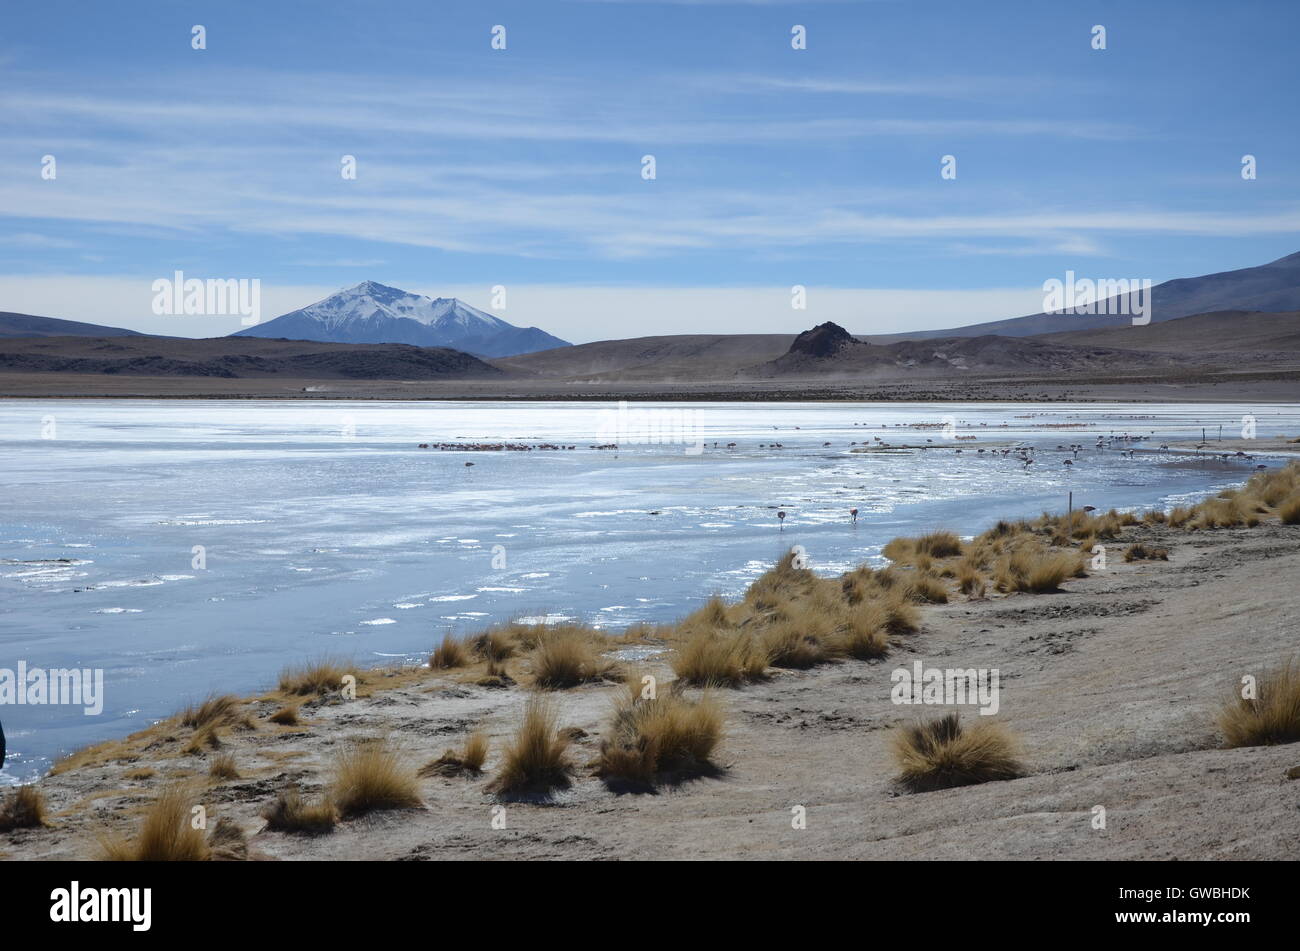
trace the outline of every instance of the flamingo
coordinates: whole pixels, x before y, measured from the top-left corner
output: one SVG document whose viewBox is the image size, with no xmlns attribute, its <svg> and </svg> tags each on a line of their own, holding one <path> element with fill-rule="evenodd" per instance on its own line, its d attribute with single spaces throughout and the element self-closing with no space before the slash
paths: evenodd
<svg viewBox="0 0 1300 951">
<path fill-rule="evenodd" d="M 777 515 L 782 531 L 783 529 L 783 523 L 787 513 L 783 510 L 778 510 Z"/>
<path fill-rule="evenodd" d="M 855 507 L 850 509 L 851 520 L 853 524 L 856 524 L 858 517 L 858 509 Z"/>
</svg>

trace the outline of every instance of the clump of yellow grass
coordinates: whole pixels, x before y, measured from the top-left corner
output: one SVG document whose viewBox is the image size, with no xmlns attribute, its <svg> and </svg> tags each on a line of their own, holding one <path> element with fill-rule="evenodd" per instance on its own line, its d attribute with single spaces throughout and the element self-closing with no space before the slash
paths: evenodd
<svg viewBox="0 0 1300 951">
<path fill-rule="evenodd" d="M 1300 741 L 1300 666 L 1293 660 L 1261 676 L 1256 684 L 1257 696 L 1251 699 L 1236 696 L 1221 709 L 1218 716 L 1218 724 L 1228 747 L 1240 747 L 1285 744 Z"/>
<path fill-rule="evenodd" d="M 528 793 L 549 793 L 552 789 L 568 786 L 573 768 L 566 754 L 570 738 L 558 730 L 558 713 L 553 703 L 545 696 L 535 695 L 527 701 L 522 720 L 514 736 L 503 751 L 501 765 L 490 786 L 493 791 L 505 795 L 516 795 Z"/>
<path fill-rule="evenodd" d="M 163 788 L 145 813 L 134 839 L 114 836 L 103 837 L 100 841 L 101 858 L 111 861 L 203 861 L 209 858 L 210 850 L 201 830 L 194 828 L 192 821 L 193 807 L 196 803 L 194 793 L 186 787 L 175 785 Z"/>
<path fill-rule="evenodd" d="M 724 720 L 722 707 L 710 692 L 693 700 L 676 691 L 662 692 L 650 697 L 643 696 L 640 686 L 629 686 L 617 702 L 612 723 L 602 744 L 596 770 L 606 781 L 651 785 L 662 779 L 679 779 L 712 767 L 711 758 L 723 736 Z"/>
<path fill-rule="evenodd" d="M 341 816 L 345 818 L 379 810 L 416 808 L 422 805 L 416 774 L 383 739 L 363 739 L 350 743 L 338 758 L 330 797 Z"/>
<path fill-rule="evenodd" d="M 1016 778 L 1024 773 L 1018 758 L 1018 744 L 1010 732 L 1001 724 L 981 719 L 973 726 L 964 728 L 955 712 L 942 717 L 897 728 L 892 737 L 892 751 L 900 772 L 899 781 L 912 791 L 919 792 Z"/>
</svg>

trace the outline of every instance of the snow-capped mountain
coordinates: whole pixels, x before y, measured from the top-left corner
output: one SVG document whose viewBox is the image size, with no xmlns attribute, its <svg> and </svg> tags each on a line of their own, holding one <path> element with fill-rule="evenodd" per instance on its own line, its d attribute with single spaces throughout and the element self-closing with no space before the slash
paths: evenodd
<svg viewBox="0 0 1300 951">
<path fill-rule="evenodd" d="M 423 346 L 448 347 L 487 357 L 502 357 L 567 346 L 567 342 L 534 327 L 520 328 L 454 298 L 429 298 L 368 280 L 308 306 L 238 332 L 232 335 L 348 343 L 401 343 Z"/>
</svg>

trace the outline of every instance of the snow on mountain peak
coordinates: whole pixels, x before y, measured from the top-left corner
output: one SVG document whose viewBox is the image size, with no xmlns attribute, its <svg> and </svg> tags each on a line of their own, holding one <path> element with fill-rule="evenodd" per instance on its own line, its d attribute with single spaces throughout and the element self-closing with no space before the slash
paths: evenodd
<svg viewBox="0 0 1300 951">
<path fill-rule="evenodd" d="M 454 298 L 431 298 L 368 280 L 338 292 L 301 310 L 300 313 L 333 328 L 361 321 L 371 321 L 384 318 L 412 320 L 434 328 L 453 327 L 463 330 L 475 329 L 485 332 L 514 328 L 511 324 Z"/>
<path fill-rule="evenodd" d="M 322 300 L 259 325 L 236 332 L 240 336 L 277 337 L 347 343 L 404 343 L 412 345 L 449 347 L 484 356 L 504 356 L 569 345 L 564 341 L 533 327 L 523 329 L 454 298 L 431 298 L 368 280 L 339 291 Z"/>
</svg>

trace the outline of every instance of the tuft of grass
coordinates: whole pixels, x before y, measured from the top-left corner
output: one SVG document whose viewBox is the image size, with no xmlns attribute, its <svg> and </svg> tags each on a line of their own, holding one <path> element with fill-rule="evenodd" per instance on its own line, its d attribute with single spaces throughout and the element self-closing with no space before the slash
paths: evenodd
<svg viewBox="0 0 1300 951">
<path fill-rule="evenodd" d="M 461 750 L 448 750 L 439 758 L 430 762 L 419 770 L 419 775 L 423 777 L 438 775 L 447 776 L 466 775 L 478 775 L 482 772 L 489 748 L 488 736 L 483 731 L 476 731 L 467 738 Z"/>
<path fill-rule="evenodd" d="M 1300 524 L 1300 494 L 1282 502 L 1278 507 L 1278 516 L 1283 524 L 1293 525 Z"/>
<path fill-rule="evenodd" d="M 1259 677 L 1257 685 L 1257 698 L 1248 700 L 1236 696 L 1221 709 L 1218 716 L 1218 724 L 1228 747 L 1241 747 L 1284 744 L 1300 741 L 1300 668 L 1294 660 Z"/>
<path fill-rule="evenodd" d="M 1083 560 L 1079 554 L 1069 551 L 1051 551 L 1039 548 L 1021 547 L 1005 555 L 998 563 L 995 570 L 995 584 L 998 589 L 1007 592 L 1024 592 L 1041 593 L 1059 590 L 1060 585 L 1066 578 L 1081 576 Z"/>
<path fill-rule="evenodd" d="M 954 533 L 946 531 L 935 531 L 922 536 L 916 540 L 916 549 L 919 554 L 928 555 L 934 558 L 943 558 L 957 556 L 963 554 L 963 546 L 961 541 Z"/>
<path fill-rule="evenodd" d="M 470 661 L 470 651 L 463 640 L 453 636 L 449 631 L 431 653 L 427 665 L 432 669 L 451 669 L 467 666 Z"/>
<path fill-rule="evenodd" d="M 287 705 L 278 710 L 268 718 L 272 722 L 281 725 L 293 726 L 299 724 L 299 707 L 296 703 L 291 705 Z"/>
<path fill-rule="evenodd" d="M 219 749 L 222 744 L 214 724 L 208 724 L 195 732 L 188 743 L 183 749 L 183 755 L 200 755 L 207 749 Z"/>
<path fill-rule="evenodd" d="M 813 634 L 805 633 L 805 625 L 793 621 L 781 620 L 766 628 L 761 635 L 761 644 L 769 665 L 782 668 L 805 669 L 824 663 L 829 659 L 829 653 L 822 640 Z"/>
<path fill-rule="evenodd" d="M 117 837 L 101 838 L 100 845 L 103 860 L 112 861 L 202 861 L 210 858 L 210 849 L 201 831 L 192 827 L 191 819 L 195 798 L 190 790 L 181 786 L 169 786 L 162 790 L 148 809 L 133 840 Z"/>
<path fill-rule="evenodd" d="M 298 833 L 319 834 L 331 831 L 338 821 L 337 811 L 333 803 L 327 798 L 311 804 L 304 802 L 297 788 L 290 788 L 281 791 L 275 801 L 262 811 L 262 817 L 267 819 L 267 830 Z"/>
<path fill-rule="evenodd" d="M 928 574 L 919 573 L 910 580 L 909 595 L 912 600 L 922 603 L 948 603 L 948 588 L 940 579 Z"/>
<path fill-rule="evenodd" d="M 180 715 L 181 725 L 198 730 L 208 727 L 222 726 L 241 721 L 241 712 L 244 704 L 240 699 L 232 695 L 211 695 L 202 704 L 188 706 Z"/>
<path fill-rule="evenodd" d="M 343 685 L 343 678 L 350 674 L 357 677 L 357 682 L 362 681 L 353 666 L 329 659 L 321 659 L 298 666 L 285 668 L 281 673 L 279 679 L 279 690 L 286 694 L 303 696 L 312 695 L 324 695 L 341 689 Z"/>
<path fill-rule="evenodd" d="M 866 660 L 880 657 L 887 653 L 889 646 L 888 622 L 889 614 L 887 607 L 879 601 L 871 601 L 852 606 L 846 610 L 843 627 L 831 639 L 832 650 L 837 654 L 848 656 L 861 660 Z"/>
<path fill-rule="evenodd" d="M 592 642 L 590 633 L 586 629 L 566 626 L 558 626 L 542 635 L 531 655 L 533 677 L 536 685 L 550 689 L 562 689 L 593 681 L 614 678 L 616 665 L 602 660 Z"/>
<path fill-rule="evenodd" d="M 1144 543 L 1138 542 L 1128 547 L 1124 554 L 1125 563 L 1140 560 L 1161 560 L 1168 561 L 1169 553 L 1166 548 L 1149 546 Z"/>
<path fill-rule="evenodd" d="M 641 697 L 638 688 L 630 685 L 616 705 L 612 724 L 602 745 L 595 772 L 607 781 L 619 781 L 648 786 L 665 777 L 677 778 L 696 773 L 711 766 L 711 758 L 723 736 L 724 720 L 721 706 L 713 695 L 708 693 L 696 700 L 690 700 L 677 692 L 659 694 L 650 699 Z"/>
<path fill-rule="evenodd" d="M 568 737 L 558 730 L 558 716 L 556 708 L 548 698 L 534 695 L 526 704 L 523 718 L 513 738 L 503 752 L 502 764 L 490 787 L 495 792 L 508 795 L 527 793 L 547 793 L 556 788 L 567 787 L 573 766 L 567 759 Z"/>
<path fill-rule="evenodd" d="M 227 817 L 222 817 L 215 825 L 208 839 L 211 861 L 245 861 L 248 857 L 247 841 L 243 831 L 237 823 Z"/>
<path fill-rule="evenodd" d="M 983 597 L 986 591 L 986 585 L 978 564 L 964 559 L 957 567 L 955 576 L 958 584 L 959 593 L 971 598 L 978 598 Z"/>
<path fill-rule="evenodd" d="M 888 591 L 883 600 L 887 616 L 886 629 L 893 634 L 902 634 L 915 632 L 920 629 L 920 613 L 914 604 L 909 601 L 905 589 L 895 588 Z"/>
<path fill-rule="evenodd" d="M 672 658 L 671 664 L 677 678 L 686 684 L 701 686 L 715 685 L 738 686 L 750 681 L 761 679 L 768 664 L 768 657 L 765 650 L 752 635 L 745 632 L 701 628 L 689 633 Z"/>
<path fill-rule="evenodd" d="M 506 688 L 515 684 L 515 680 L 511 678 L 503 662 L 489 658 L 486 665 L 485 676 L 475 681 L 478 686 L 494 688 Z"/>
<path fill-rule="evenodd" d="M 0 802 L 0 832 L 8 832 L 15 829 L 26 828 L 38 828 L 47 825 L 44 795 L 36 785 L 21 785 L 14 790 Z"/>
<path fill-rule="evenodd" d="M 233 753 L 227 752 L 214 758 L 209 767 L 209 777 L 216 779 L 236 779 L 240 778 Z"/>
<path fill-rule="evenodd" d="M 335 767 L 335 777 L 330 792 L 330 797 L 340 815 L 345 818 L 380 810 L 415 808 L 422 806 L 416 773 L 403 763 L 399 755 L 383 739 L 366 739 L 353 742 L 341 753 Z"/>
<path fill-rule="evenodd" d="M 494 663 L 499 664 L 514 655 L 516 651 L 515 641 L 508 630 L 500 627 L 493 627 L 472 638 L 471 645 L 475 653 L 482 658 Z"/>
<path fill-rule="evenodd" d="M 894 733 L 892 741 L 893 755 L 900 770 L 899 781 L 912 791 L 919 792 L 1016 778 L 1024 773 L 1018 758 L 1016 742 L 1008 730 L 1000 724 L 980 719 L 973 727 L 963 727 L 958 714 L 950 713 L 936 719 L 900 727 Z"/>
</svg>

